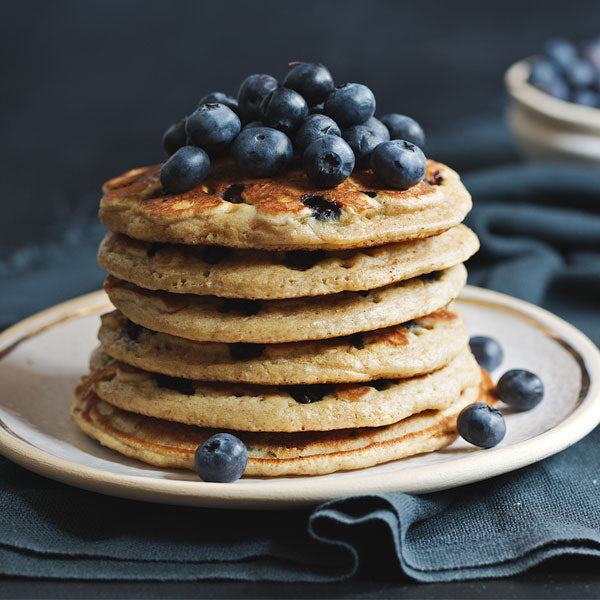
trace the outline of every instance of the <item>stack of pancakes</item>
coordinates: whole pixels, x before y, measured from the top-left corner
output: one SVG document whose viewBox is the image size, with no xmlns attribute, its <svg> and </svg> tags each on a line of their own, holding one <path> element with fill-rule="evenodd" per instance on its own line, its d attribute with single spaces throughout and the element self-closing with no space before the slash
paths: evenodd
<svg viewBox="0 0 600 600">
<path fill-rule="evenodd" d="M 84 432 L 119 452 L 158 466 L 193 468 L 195 448 L 217 432 L 230 431 L 246 444 L 249 456 L 246 474 L 261 476 L 321 474 L 364 467 L 440 448 L 456 439 L 456 416 L 465 405 L 487 398 L 488 385 L 468 347 L 469 336 L 453 301 L 466 283 L 465 261 L 479 248 L 475 234 L 461 224 L 472 202 L 454 170 L 429 160 L 425 179 L 406 191 L 383 189 L 371 171 L 356 171 L 334 190 L 316 190 L 299 167 L 269 179 L 244 179 L 228 159 L 215 162 L 206 181 L 184 194 L 164 195 L 159 180 L 160 166 L 136 169 L 106 183 L 99 217 L 110 231 L 100 246 L 99 263 L 109 274 L 104 288 L 117 310 L 104 315 L 98 337 L 102 345 L 91 357 L 91 372 L 77 389 L 71 416 Z"/>
</svg>

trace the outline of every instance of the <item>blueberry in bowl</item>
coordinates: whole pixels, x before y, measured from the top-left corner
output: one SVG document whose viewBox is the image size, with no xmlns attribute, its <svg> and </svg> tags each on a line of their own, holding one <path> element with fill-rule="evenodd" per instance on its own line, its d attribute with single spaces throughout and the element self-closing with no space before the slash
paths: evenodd
<svg viewBox="0 0 600 600">
<path fill-rule="evenodd" d="M 562 38 L 555 38 L 547 42 L 536 55 L 522 60 L 511 66 L 505 74 L 505 84 L 512 101 L 507 114 L 508 125 L 516 139 L 518 149 L 527 158 L 549 160 L 567 160 L 580 163 L 600 164 L 600 38 L 581 45 L 576 45 Z"/>
</svg>

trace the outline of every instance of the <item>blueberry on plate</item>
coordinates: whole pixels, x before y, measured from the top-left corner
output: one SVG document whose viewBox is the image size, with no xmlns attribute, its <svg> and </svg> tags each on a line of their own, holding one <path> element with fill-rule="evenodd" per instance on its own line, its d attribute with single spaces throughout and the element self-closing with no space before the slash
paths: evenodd
<svg viewBox="0 0 600 600">
<path fill-rule="evenodd" d="M 544 385 L 540 378 L 535 374 L 526 370 L 518 369 L 514 369 L 508 371 L 502 375 L 497 384 L 496 391 L 498 398 L 511 407 L 521 410 L 530 410 L 539 404 L 543 398 L 544 394 Z"/>
<path fill-rule="evenodd" d="M 239 479 L 243 474 L 246 468 L 248 460 L 247 448 L 241 440 L 229 433 L 220 433 L 211 437 L 196 449 L 194 461 L 196 471 L 202 480 L 208 482 L 231 483 Z"/>
<path fill-rule="evenodd" d="M 237 167 L 245 175 L 251 177 L 265 177 L 277 175 L 288 168 L 293 158 L 293 146 L 287 135 L 276 129 L 265 127 L 255 127 L 248 129 L 244 129 L 235 140 L 231 147 L 231 153 Z"/>
<path fill-rule="evenodd" d="M 371 155 L 371 167 L 379 179 L 385 184 L 400 190 L 408 189 L 423 179 L 426 168 L 426 160 L 425 156 L 419 147 L 405 140 L 392 140 L 387 142 L 380 143 L 373 151 Z"/>
<path fill-rule="evenodd" d="M 383 141 L 388 141 L 391 139 L 389 130 L 380 120 L 374 117 L 371 117 L 363 124 L 367 127 L 375 134 L 379 137 L 383 139 Z"/>
<path fill-rule="evenodd" d="M 232 110 L 237 114 L 239 109 L 238 102 L 236 98 L 227 94 L 220 92 L 212 92 L 207 94 L 201 98 L 198 104 L 198 109 L 202 104 L 213 103 L 217 103 L 222 104 L 226 106 Z"/>
<path fill-rule="evenodd" d="M 459 435 L 468 442 L 476 446 L 486 448 L 490 448 L 497 445 L 504 437 L 506 432 L 506 425 L 502 414 L 496 409 L 483 402 L 479 402 L 467 406 L 460 412 L 457 422 L 457 427 Z"/>
<path fill-rule="evenodd" d="M 340 136 L 328 135 L 316 139 L 308 145 L 303 154 L 303 166 L 306 173 L 311 182 L 320 188 L 332 188 L 344 181 L 352 173 L 355 163 L 355 156 L 349 145 Z"/>
<path fill-rule="evenodd" d="M 200 148 L 193 146 L 183 146 L 172 155 L 163 165 L 160 172 L 160 180 L 165 192 L 169 194 L 175 194 L 187 191 L 200 184 L 207 177 L 210 167 L 210 160 L 208 154 Z"/>
<path fill-rule="evenodd" d="M 568 70 L 571 65 L 578 57 L 578 52 L 576 47 L 570 42 L 562 38 L 553 38 L 546 41 L 544 45 L 544 53 L 549 58 L 563 71 Z"/>
<path fill-rule="evenodd" d="M 297 92 L 291 89 L 283 88 L 278 88 L 269 93 L 263 100 L 261 104 L 262 121 L 266 126 L 278 129 L 289 135 L 293 134 L 307 117 L 309 113 L 307 104 L 304 98 Z"/>
<path fill-rule="evenodd" d="M 492 371 L 500 365 L 503 359 L 503 352 L 502 348 L 497 340 L 493 338 L 485 336 L 474 336 L 470 338 L 470 349 L 479 365 L 488 371 Z"/>
<path fill-rule="evenodd" d="M 390 137 L 393 140 L 399 139 L 408 141 L 422 148 L 425 143 L 425 135 L 420 125 L 415 120 L 408 116 L 396 113 L 391 113 L 381 117 L 381 122 L 386 126 L 389 131 Z"/>
<path fill-rule="evenodd" d="M 273 77 L 266 74 L 254 74 L 247 77 L 242 83 L 239 89 L 238 96 L 238 113 L 243 122 L 246 123 L 255 120 L 260 120 L 261 116 L 260 105 L 265 96 L 278 87 L 278 81 Z"/>
<path fill-rule="evenodd" d="M 296 151 L 302 154 L 308 145 L 315 140 L 326 135 L 341 136 L 341 131 L 335 122 L 331 118 L 321 114 L 313 114 L 303 122 L 295 137 L 294 144 Z"/>
<path fill-rule="evenodd" d="M 379 144 L 385 141 L 383 138 L 377 135 L 366 125 L 356 125 L 347 129 L 342 132 L 342 136 L 348 143 L 354 153 L 357 165 L 362 168 L 368 168 L 370 163 L 370 158 L 373 151 Z"/>
<path fill-rule="evenodd" d="M 187 141 L 187 137 L 185 129 L 186 118 L 184 117 L 183 119 L 167 128 L 162 139 L 162 145 L 167 155 L 170 156 L 176 152 L 180 148 L 186 145 Z"/>
<path fill-rule="evenodd" d="M 324 114 L 329 116 L 343 129 L 359 124 L 363 123 L 373 116 L 376 106 L 376 101 L 374 95 L 370 89 L 362 84 L 354 83 L 347 83 L 334 89 L 326 98 L 324 104 Z"/>
<path fill-rule="evenodd" d="M 334 82 L 330 72 L 326 67 L 321 64 L 315 63 L 297 62 L 299 63 L 291 63 L 292 67 L 285 77 L 283 85 L 287 88 L 295 90 L 305 98 L 309 106 L 315 106 L 322 102 L 334 90 Z"/>
<path fill-rule="evenodd" d="M 239 133 L 241 129 L 241 122 L 236 113 L 223 104 L 215 103 L 210 103 L 202 105 L 187 118 L 186 125 L 186 131 L 189 143 L 204 149 L 212 156 L 222 154 Z"/>
</svg>

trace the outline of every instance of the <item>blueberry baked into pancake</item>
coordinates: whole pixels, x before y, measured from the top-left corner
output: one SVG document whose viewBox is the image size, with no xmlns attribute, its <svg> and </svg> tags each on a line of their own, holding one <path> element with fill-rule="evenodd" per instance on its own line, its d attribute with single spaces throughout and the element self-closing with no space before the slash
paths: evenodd
<svg viewBox="0 0 600 600">
<path fill-rule="evenodd" d="M 132 169 L 104 184 L 99 217 L 109 230 L 98 251 L 99 264 L 109 273 L 104 288 L 116 309 L 103 316 L 89 372 L 75 391 L 71 415 L 80 430 L 117 452 L 160 467 L 195 469 L 205 481 L 231 482 L 242 476 L 316 475 L 366 467 L 442 448 L 457 438 L 457 417 L 467 405 L 495 403 L 491 382 L 472 355 L 465 325 L 454 302 L 466 282 L 465 261 L 479 249 L 478 237 L 461 223 L 471 207 L 471 198 L 454 170 L 424 155 L 425 135 L 415 119 L 396 113 L 375 117 L 376 99 L 370 88 L 356 82 L 336 86 L 328 69 L 317 63 L 293 63 L 281 82 L 266 74 L 249 75 L 242 83 L 236 97 L 217 91 L 205 95 L 191 114 L 169 127 L 163 137 L 165 163 Z"/>
</svg>

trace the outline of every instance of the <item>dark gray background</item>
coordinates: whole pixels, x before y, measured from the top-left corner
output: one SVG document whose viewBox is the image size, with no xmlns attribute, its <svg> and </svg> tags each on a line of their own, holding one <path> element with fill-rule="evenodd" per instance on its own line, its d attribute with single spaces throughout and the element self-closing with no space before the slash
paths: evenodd
<svg viewBox="0 0 600 600">
<path fill-rule="evenodd" d="M 247 73 L 266 72 L 282 78 L 289 60 L 318 60 L 328 65 L 337 82 L 356 81 L 370 85 L 378 98 L 378 114 L 393 111 L 405 112 L 420 120 L 430 135 L 459 124 L 467 128 L 469 120 L 482 115 L 501 114 L 503 103 L 502 73 L 515 59 L 536 52 L 545 38 L 558 32 L 577 40 L 592 37 L 600 28 L 600 2 L 575 0 L 559 2 L 520 1 L 312 1 L 143 1 L 124 0 L 3 2 L 0 23 L 0 97 L 1 101 L 0 196 L 3 206 L 0 222 L 0 260 L 24 245 L 59 237 L 68 224 L 95 214 L 101 182 L 129 168 L 159 161 L 162 157 L 160 138 L 167 125 L 191 110 L 204 93 L 215 90 L 234 92 Z"/>
</svg>

